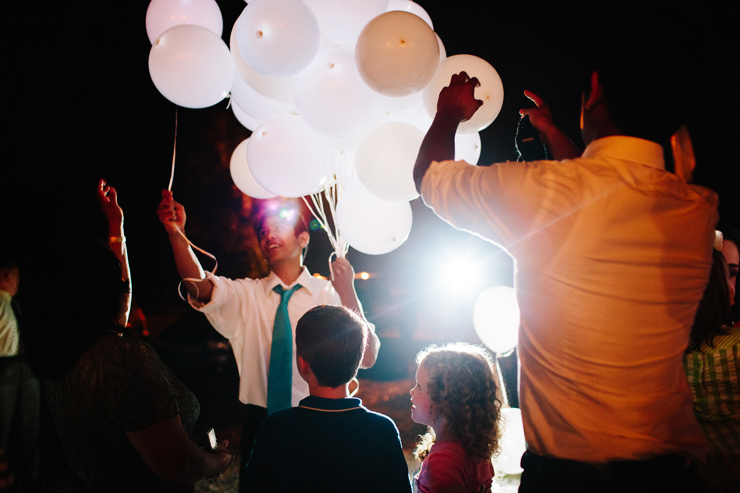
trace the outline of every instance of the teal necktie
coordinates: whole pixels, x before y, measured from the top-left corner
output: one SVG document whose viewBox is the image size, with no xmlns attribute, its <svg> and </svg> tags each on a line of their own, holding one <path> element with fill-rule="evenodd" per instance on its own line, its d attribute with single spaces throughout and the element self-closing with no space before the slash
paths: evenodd
<svg viewBox="0 0 740 493">
<path fill-rule="evenodd" d="M 267 411 L 268 415 L 275 411 L 291 407 L 292 386 L 293 340 L 288 311 L 288 302 L 293 293 L 300 288 L 301 284 L 296 284 L 293 288 L 286 290 L 279 284 L 272 289 L 280 295 L 281 300 L 276 312 L 273 331 L 268 378 L 267 397 Z"/>
</svg>

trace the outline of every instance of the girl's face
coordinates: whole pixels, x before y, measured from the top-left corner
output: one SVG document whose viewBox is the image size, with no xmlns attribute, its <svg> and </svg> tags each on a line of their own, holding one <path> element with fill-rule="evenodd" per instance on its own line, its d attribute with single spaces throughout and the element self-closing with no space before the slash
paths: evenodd
<svg viewBox="0 0 740 493">
<path fill-rule="evenodd" d="M 416 386 L 410 390 L 412 407 L 411 411 L 412 415 L 412 420 L 417 423 L 429 426 L 433 426 L 434 422 L 431 410 L 432 404 L 427 387 L 429 376 L 427 371 L 423 364 L 420 364 L 416 373 Z"/>
</svg>

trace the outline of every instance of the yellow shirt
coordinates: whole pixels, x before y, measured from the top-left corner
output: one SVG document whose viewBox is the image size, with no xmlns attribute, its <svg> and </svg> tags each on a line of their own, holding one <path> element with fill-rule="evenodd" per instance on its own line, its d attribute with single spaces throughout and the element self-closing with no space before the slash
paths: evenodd
<svg viewBox="0 0 740 493">
<path fill-rule="evenodd" d="M 528 448 L 537 454 L 594 463 L 644 458 L 674 452 L 699 459 L 706 455 L 706 440 L 692 412 L 692 401 L 682 362 L 695 312 L 708 278 L 717 207 L 716 195 L 705 188 L 689 185 L 664 169 L 662 148 L 656 143 L 629 137 L 607 137 L 590 143 L 581 158 L 560 162 L 504 163 L 482 168 L 453 162 L 433 163 L 422 183 L 422 198 L 436 213 L 454 226 L 474 233 L 505 248 L 516 258 L 516 289 L 522 316 L 518 348 L 521 361 L 520 400 Z"/>
</svg>

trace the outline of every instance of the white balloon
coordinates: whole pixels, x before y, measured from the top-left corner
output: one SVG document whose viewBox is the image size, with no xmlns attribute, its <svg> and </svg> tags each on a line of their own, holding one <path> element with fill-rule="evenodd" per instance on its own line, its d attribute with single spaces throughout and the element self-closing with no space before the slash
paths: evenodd
<svg viewBox="0 0 740 493">
<path fill-rule="evenodd" d="M 371 88 L 381 94 L 397 97 L 406 96 L 422 90 L 433 78 L 439 64 L 439 45 L 434 32 L 420 17 L 405 11 L 390 11 L 378 16 L 370 21 L 361 32 L 355 48 L 355 58 L 360 75 Z"/>
<path fill-rule="evenodd" d="M 243 57 L 239 49 L 236 34 L 236 21 L 230 35 L 230 41 L 229 45 L 236 69 L 239 75 L 247 84 L 258 92 L 273 99 L 284 102 L 294 107 L 293 87 L 295 76 L 277 77 L 269 76 L 261 73 L 250 66 Z"/>
<path fill-rule="evenodd" d="M 385 122 L 371 129 L 357 146 L 355 154 L 355 167 L 358 177 L 364 186 L 372 193 L 384 200 L 391 201 L 410 201 L 418 196 L 413 178 L 413 168 L 424 136 L 420 130 L 406 123 L 394 122 Z"/>
<path fill-rule="evenodd" d="M 179 25 L 168 30 L 155 41 L 149 54 L 149 67 L 150 75 L 155 86 L 163 96 L 179 106 L 191 108 L 202 108 L 214 105 L 227 96 L 233 83 L 234 67 L 228 48 L 221 38 L 205 28 L 197 25 Z"/>
<path fill-rule="evenodd" d="M 213 0 L 152 0 L 147 8 L 146 17 L 146 28 L 150 43 L 154 43 L 159 36 L 172 27 L 179 25 L 198 25 L 207 29 L 220 38 L 223 31 L 223 18 L 217 2 Z"/>
<path fill-rule="evenodd" d="M 520 474 L 523 470 L 520 465 L 522 455 L 526 450 L 526 445 L 522 419 L 521 410 L 517 408 L 501 408 L 503 429 L 500 444 L 501 450 L 499 455 L 493 459 L 494 470 L 502 473 L 511 475 Z"/>
<path fill-rule="evenodd" d="M 520 322 L 520 315 L 515 290 L 507 286 L 496 286 L 486 290 L 480 294 L 474 306 L 473 321 L 475 330 L 483 343 L 496 354 L 504 354 L 512 350 L 518 344 L 518 334 Z"/>
<path fill-rule="evenodd" d="M 317 17 L 322 33 L 336 45 L 353 48 L 361 31 L 368 22 L 378 15 L 382 14 L 387 10 L 388 0 L 304 0 Z"/>
<path fill-rule="evenodd" d="M 455 136 L 455 161 L 465 161 L 472 165 L 477 165 L 481 152 L 481 141 L 480 134 L 476 132 L 471 133 L 457 133 Z"/>
<path fill-rule="evenodd" d="M 498 115 L 503 104 L 504 92 L 502 81 L 496 70 L 487 61 L 472 55 L 455 55 L 445 59 L 440 65 L 434 77 L 424 90 L 424 104 L 429 114 L 433 117 L 436 113 L 438 97 L 441 90 L 449 84 L 452 75 L 464 71 L 471 77 L 477 77 L 481 85 L 474 90 L 475 97 L 483 102 L 482 106 L 478 109 L 471 119 L 460 124 L 457 131 L 462 133 L 477 132 L 484 129 L 490 125 Z"/>
<path fill-rule="evenodd" d="M 253 117 L 240 108 L 238 104 L 232 102 L 230 106 L 234 115 L 237 119 L 241 125 L 250 130 L 253 131 L 260 125 L 265 122 Z"/>
<path fill-rule="evenodd" d="M 419 4 L 411 0 L 389 0 L 388 11 L 395 11 L 395 10 L 408 12 L 418 16 L 427 23 L 432 30 L 434 29 L 431 17 L 429 15 Z"/>
<path fill-rule="evenodd" d="M 357 182 L 343 190 L 338 199 L 336 210 L 337 226 L 344 239 L 356 250 L 366 254 L 375 255 L 384 254 L 394 250 L 406 241 L 410 232 L 412 224 L 412 211 L 409 202 L 389 202 L 381 200 L 366 190 Z"/>
<path fill-rule="evenodd" d="M 331 48 L 320 52 L 309 67 L 298 75 L 295 86 L 295 96 L 296 106 L 300 115 L 309 126 L 323 135 L 334 138 L 343 138 L 355 134 L 377 122 L 382 118 L 382 108 L 377 94 L 369 88 L 361 78 L 355 65 L 353 52 L 346 48 Z"/>
<path fill-rule="evenodd" d="M 230 162 L 230 173 L 235 185 L 245 194 L 251 197 L 259 199 L 268 199 L 276 196 L 275 194 L 267 190 L 258 183 L 252 175 L 247 162 L 247 151 L 249 139 L 246 139 L 237 146 L 232 155 Z"/>
<path fill-rule="evenodd" d="M 258 92 L 244 81 L 235 70 L 233 85 L 232 84 L 231 93 L 232 104 L 236 103 L 240 108 L 253 117 L 262 121 L 266 121 L 280 115 L 296 113 L 295 107 L 284 102 L 273 99 Z"/>
<path fill-rule="evenodd" d="M 241 54 L 250 66 L 261 73 L 272 76 L 289 76 L 298 73 L 309 65 L 318 51 L 321 35 L 317 19 L 308 7 L 302 1 L 292 0 L 252 0 L 237 20 L 237 41 Z"/>
<path fill-rule="evenodd" d="M 301 197 L 322 191 L 329 184 L 331 171 L 330 150 L 321 137 L 311 129 L 297 116 L 286 115 L 277 117 L 262 124 L 252 133 L 247 151 L 247 159 L 251 173 L 259 184 L 271 192 L 284 197 Z"/>
</svg>

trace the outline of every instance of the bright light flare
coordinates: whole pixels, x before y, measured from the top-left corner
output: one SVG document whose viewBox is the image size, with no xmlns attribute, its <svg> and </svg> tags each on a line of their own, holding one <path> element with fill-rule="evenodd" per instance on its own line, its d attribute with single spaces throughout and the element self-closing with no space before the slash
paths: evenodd
<svg viewBox="0 0 740 493">
<path fill-rule="evenodd" d="M 517 345 L 520 320 L 520 313 L 515 291 L 512 287 L 504 286 L 496 286 L 486 290 L 480 294 L 474 306 L 473 321 L 476 332 L 484 344 L 495 353 L 504 355 L 514 349 Z"/>
</svg>

